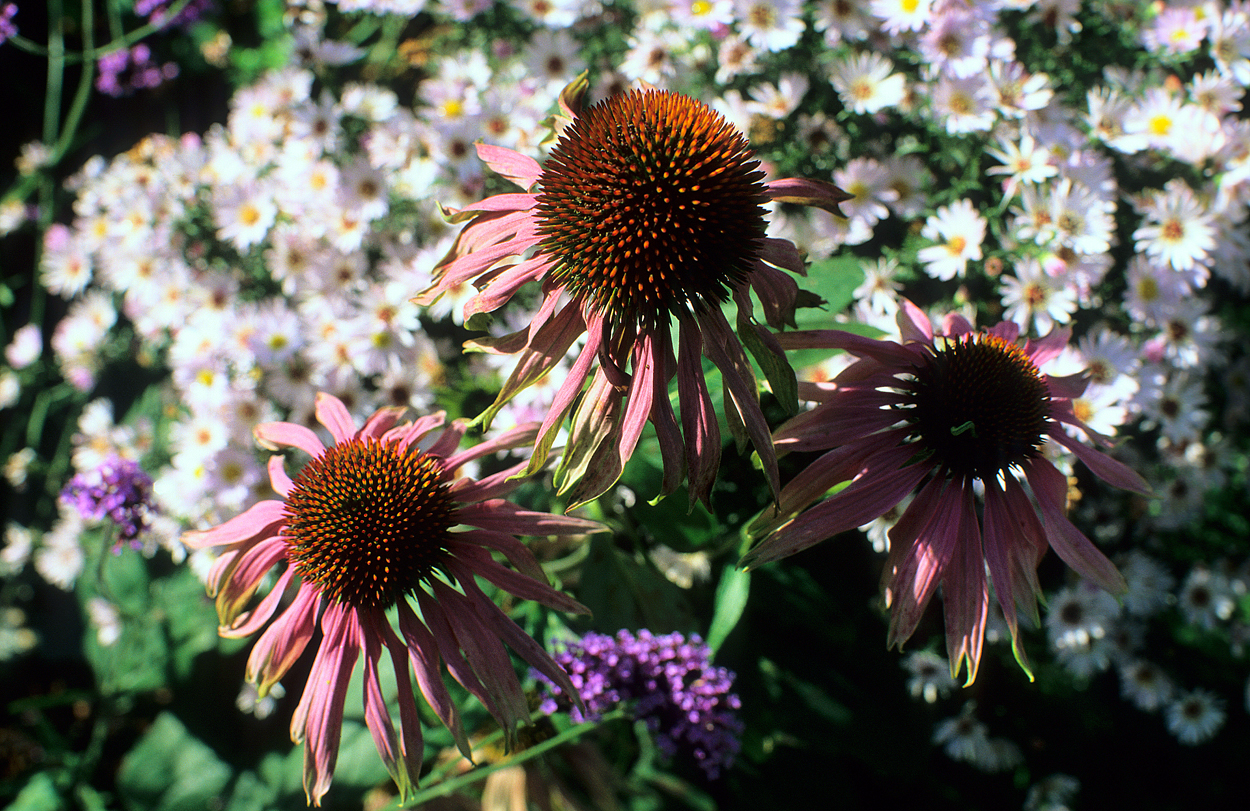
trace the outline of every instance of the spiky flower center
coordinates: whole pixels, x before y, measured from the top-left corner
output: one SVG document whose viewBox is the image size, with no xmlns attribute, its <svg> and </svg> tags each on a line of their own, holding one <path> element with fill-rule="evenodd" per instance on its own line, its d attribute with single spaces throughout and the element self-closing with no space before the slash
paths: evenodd
<svg viewBox="0 0 1250 811">
<path fill-rule="evenodd" d="M 554 280 L 583 297 L 595 310 L 617 323 L 650 323 L 722 303 L 742 283 L 759 254 L 766 227 L 762 204 L 768 199 L 758 161 L 753 158 L 746 138 L 708 106 L 682 95 L 668 92 L 635 90 L 600 102 L 576 118 L 565 130 L 545 165 L 536 206 L 542 252 L 552 258 Z"/>
<path fill-rule="evenodd" d="M 447 554 L 448 529 L 455 523 L 455 505 L 448 489 L 441 460 L 410 446 L 402 449 L 374 438 L 359 438 L 334 445 L 303 467 L 286 499 L 288 523 L 283 533 L 288 545 L 287 556 L 300 578 L 313 584 L 331 600 L 361 608 L 388 608 L 411 591 L 437 568 Z"/>
<path fill-rule="evenodd" d="M 925 453 L 933 455 L 935 463 L 956 478 L 988 480 L 1038 454 L 1050 419 L 1050 393 L 1037 367 L 1019 345 L 982 332 L 947 340 L 943 347 L 935 349 L 926 363 L 914 369 L 912 379 L 903 387 L 907 394 L 907 419 L 912 425 L 911 436 Z"/>
</svg>

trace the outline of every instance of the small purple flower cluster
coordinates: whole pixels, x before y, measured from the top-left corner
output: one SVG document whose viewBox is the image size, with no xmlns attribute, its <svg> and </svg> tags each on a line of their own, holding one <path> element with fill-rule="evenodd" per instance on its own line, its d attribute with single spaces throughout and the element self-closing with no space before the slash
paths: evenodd
<svg viewBox="0 0 1250 811">
<path fill-rule="evenodd" d="M 143 546 L 137 539 L 140 533 L 149 527 L 149 515 L 155 509 L 151 502 L 153 481 L 134 461 L 111 456 L 96 469 L 77 474 L 62 491 L 61 498 L 87 519 L 98 521 L 108 518 L 119 527 L 120 535 L 114 551 L 120 551 L 122 542 L 129 542 L 133 549 Z"/>
<path fill-rule="evenodd" d="M 0 7 L 0 45 L 8 39 L 16 35 L 18 31 L 17 27 L 12 21 L 18 9 L 16 3 L 9 2 Z"/>
<path fill-rule="evenodd" d="M 734 711 L 740 708 L 739 696 L 731 693 L 734 672 L 710 664 L 711 649 L 695 634 L 688 640 L 680 633 L 656 636 L 644 628 L 636 636 L 624 629 L 614 637 L 591 632 L 553 656 L 565 669 L 592 719 L 621 703 L 634 700 L 633 715 L 645 721 L 663 755 L 670 758 L 683 751 L 691 755 L 711 780 L 731 765 L 740 747 L 739 737 L 744 727 Z M 570 702 L 557 700 L 559 689 L 543 676 L 536 674 L 551 692 L 539 707 L 548 715 Z M 571 708 L 571 717 L 578 722 L 586 719 L 576 707 Z"/>
<path fill-rule="evenodd" d="M 129 95 L 137 90 L 154 88 L 178 75 L 178 66 L 171 61 L 159 66 L 153 61 L 150 48 L 142 42 L 130 48 L 111 52 L 99 58 L 97 65 L 100 73 L 95 82 L 96 89 L 114 98 Z"/>
<path fill-rule="evenodd" d="M 172 5 L 171 0 L 136 0 L 134 8 L 136 15 L 147 18 L 149 22 L 163 28 L 178 26 L 187 27 L 200 19 L 215 6 L 213 0 L 191 0 L 175 15 L 168 17 L 168 9 Z"/>
</svg>

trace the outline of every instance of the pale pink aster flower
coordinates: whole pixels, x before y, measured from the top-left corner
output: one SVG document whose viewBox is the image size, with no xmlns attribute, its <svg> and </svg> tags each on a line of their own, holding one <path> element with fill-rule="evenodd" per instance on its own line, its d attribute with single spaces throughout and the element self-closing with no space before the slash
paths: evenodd
<svg viewBox="0 0 1250 811">
<path fill-rule="evenodd" d="M 954 78 L 943 76 L 938 79 L 931 92 L 931 116 L 938 122 L 952 135 L 992 129 L 996 116 L 992 88 L 984 76 L 974 75 L 966 78 Z"/>
<path fill-rule="evenodd" d="M 861 221 L 870 229 L 890 214 L 887 205 L 898 193 L 887 185 L 889 175 L 885 167 L 873 158 L 857 157 L 849 161 L 845 166 L 834 173 L 834 182 L 851 197 L 839 205 L 847 219 Z"/>
<path fill-rule="evenodd" d="M 995 166 L 985 170 L 988 175 L 1008 175 L 1004 185 L 1004 193 L 1008 198 L 1014 195 L 1020 183 L 1039 184 L 1058 174 L 1058 169 L 1051 161 L 1052 157 L 1049 148 L 1037 143 L 1029 133 L 1025 132 L 1019 136 L 1019 140 L 1008 138 L 999 141 L 999 149 L 987 148 L 985 153 L 1002 162 L 1003 166 Z"/>
<path fill-rule="evenodd" d="M 881 20 L 881 26 L 888 34 L 897 35 L 906 31 L 920 31 L 928 21 L 931 13 L 931 0 L 872 0 L 869 6 L 872 14 Z"/>
<path fill-rule="evenodd" d="M 1209 402 L 1201 381 L 1190 374 L 1179 372 L 1167 375 L 1157 372 L 1143 375 L 1141 387 L 1133 401 L 1143 416 L 1143 427 L 1148 430 L 1157 427 L 1164 438 L 1175 444 L 1197 441 L 1206 428 L 1210 418 L 1208 408 Z"/>
<path fill-rule="evenodd" d="M 1163 8 L 1155 18 L 1151 27 L 1144 29 L 1142 34 L 1143 44 L 1151 51 L 1174 55 L 1192 52 L 1200 46 L 1207 29 L 1206 21 L 1199 17 L 1194 8 L 1172 6 Z"/>
<path fill-rule="evenodd" d="M 986 70 L 990 46 L 990 31 L 988 23 L 983 15 L 974 11 L 975 6 L 963 7 L 952 5 L 943 5 L 930 22 L 928 29 L 919 36 L 918 51 L 927 69 L 932 70 L 957 78 L 964 78 Z"/>
<path fill-rule="evenodd" d="M 946 281 L 965 274 L 968 261 L 982 259 L 981 246 L 985 236 L 986 220 L 974 208 L 970 200 L 961 200 L 953 204 L 941 207 L 927 219 L 921 233 L 926 238 L 939 244 L 918 250 L 917 258 L 923 263 L 926 273 L 939 280 Z"/>
<path fill-rule="evenodd" d="M 441 413 L 399 424 L 404 409 L 379 409 L 359 430 L 341 401 L 324 393 L 317 399 L 316 418 L 334 437 L 329 447 L 308 427 L 284 422 L 261 424 L 254 429 L 258 440 L 269 447 L 299 449 L 312 457 L 292 480 L 278 455 L 269 460 L 270 481 L 281 499 L 262 501 L 216 528 L 186 534 L 183 541 L 193 549 L 216 547 L 221 551 L 209 574 L 208 589 L 216 598 L 222 636 L 241 639 L 264 629 L 248 657 L 247 678 L 263 697 L 304 652 L 319 626 L 322 634 L 309 677 L 291 724 L 292 738 L 305 744 L 304 785 L 309 804 L 320 805 L 334 774 L 346 695 L 353 668 L 364 653 L 364 717 L 380 754 L 403 796 L 417 783 L 423 754 L 422 734 L 411 678 L 467 757 L 470 746 L 442 677 L 444 667 L 496 717 L 511 743 L 530 712 L 503 642 L 572 695 L 572 687 L 562 669 L 479 588 L 479 577 L 512 594 L 563 611 L 584 613 L 587 609 L 550 586 L 533 556 L 514 535 L 562 535 L 600 531 L 596 522 L 523 510 L 500 498 L 516 487 L 519 465 L 479 481 L 457 476 L 460 468 L 478 458 L 529 442 L 534 432 L 518 430 L 458 453 L 466 424 L 445 425 Z M 381 689 L 380 672 L 385 651 L 395 674 L 400 721 L 398 735 Z M 273 569 L 277 581 L 253 609 L 246 608 Z M 516 570 L 495 563 L 491 552 L 501 552 Z M 386 613 L 392 608 L 398 612 L 398 635 Z"/>
<path fill-rule="evenodd" d="M 1189 86 L 1189 98 L 1201 108 L 1217 116 L 1222 116 L 1232 112 L 1239 112 L 1242 108 L 1241 99 L 1244 89 L 1231 78 L 1214 71 L 1209 71 L 1195 76 Z"/>
<path fill-rule="evenodd" d="M 213 198 L 213 212 L 218 238 L 233 245 L 237 250 L 244 252 L 254 245 L 263 241 L 276 218 L 277 208 L 271 189 L 264 187 L 260 182 L 252 181 L 216 188 Z"/>
<path fill-rule="evenodd" d="M 1053 96 L 1053 90 L 1049 87 L 1050 77 L 1044 73 L 1028 74 L 1022 64 L 1013 60 L 989 59 L 989 76 L 996 97 L 998 113 L 1005 118 L 1020 119 L 1032 112 L 1042 110 L 1049 105 Z"/>
<path fill-rule="evenodd" d="M 44 287 L 54 294 L 67 298 L 75 296 L 85 290 L 93 275 L 91 259 L 77 232 L 62 224 L 52 224 L 44 235 L 44 247 L 40 259 L 40 280 Z"/>
<path fill-rule="evenodd" d="M 678 66 L 678 56 L 689 49 L 691 43 L 682 32 L 668 28 L 656 32 L 640 27 L 629 40 L 629 49 L 617 69 L 632 81 L 639 80 L 654 84 L 659 84 L 676 77 Z"/>
<path fill-rule="evenodd" d="M 734 19 L 735 9 L 732 0 L 673 0 L 662 15 L 663 19 L 682 29 L 695 29 L 715 32 L 727 29 Z"/>
<path fill-rule="evenodd" d="M 1115 235 L 1115 224 L 1114 220 L 1115 202 L 1107 199 L 1084 186 L 1063 177 L 1051 191 L 1049 199 L 1049 227 L 1042 232 L 1044 238 L 1082 254 L 1093 255 L 1107 252 Z"/>
<path fill-rule="evenodd" d="M 1183 181 L 1173 180 L 1167 183 L 1164 194 L 1155 196 L 1143 213 L 1145 221 L 1133 234 L 1139 252 L 1181 271 L 1192 271 L 1196 265 L 1206 265 L 1210 251 L 1215 247 L 1213 216 Z"/>
<path fill-rule="evenodd" d="M 1176 306 L 1192 289 L 1183 274 L 1174 272 L 1169 266 L 1159 266 L 1140 254 L 1131 258 L 1126 271 L 1127 285 L 1123 306 L 1134 319 L 1149 326 L 1157 325 L 1166 321 Z"/>
<path fill-rule="evenodd" d="M 898 105 L 903 99 L 905 92 L 905 80 L 902 74 L 893 72 L 894 65 L 890 60 L 874 51 L 855 53 L 834 62 L 830 67 L 829 81 L 837 92 L 844 106 L 856 113 L 869 114 Z"/>
<path fill-rule="evenodd" d="M 42 354 L 43 346 L 42 330 L 39 324 L 29 323 L 15 330 L 11 343 L 5 347 L 4 354 L 6 360 L 12 369 L 22 369 L 33 363 Z"/>
<path fill-rule="evenodd" d="M 805 27 L 802 17 L 802 6 L 800 0 L 733 0 L 735 13 L 739 29 L 748 42 L 764 51 L 777 52 L 794 46 L 798 41 Z"/>
<path fill-rule="evenodd" d="M 1050 277 L 1035 257 L 1024 257 L 1014 266 L 1014 275 L 1005 275 L 1001 278 L 999 293 L 1004 310 L 1004 318 L 1017 324 L 1021 330 L 1027 332 L 1031 326 L 1038 335 L 1049 333 L 1056 325 L 1069 323 L 1077 308 L 1076 295 L 1061 280 Z"/>
<path fill-rule="evenodd" d="M 552 96 L 567 83 L 567 76 L 580 74 L 586 67 L 585 62 L 580 56 L 581 46 L 567 30 L 540 29 L 536 31 L 525 46 L 522 59 L 527 69 L 527 75 L 540 81 L 541 85 L 552 89 Z"/>
<path fill-rule="evenodd" d="M 826 0 L 817 4 L 814 13 L 814 29 L 823 32 L 826 45 L 832 49 L 845 41 L 850 42 L 865 40 L 876 27 L 876 21 L 868 12 L 862 0 Z"/>
<path fill-rule="evenodd" d="M 785 119 L 798 107 L 808 90 L 809 80 L 802 74 L 789 73 L 782 75 L 777 84 L 765 83 L 753 87 L 751 93 L 751 101 L 748 106 L 748 111 L 775 120 Z"/>
<path fill-rule="evenodd" d="M 738 34 L 729 34 L 721 40 L 717 50 L 717 71 L 715 75 L 715 83 L 722 85 L 727 84 L 738 76 L 755 70 L 759 56 L 759 51 Z M 697 2 L 691 5 L 701 5 Z"/>
<path fill-rule="evenodd" d="M 1250 17 L 1243 8 L 1225 9 L 1218 17 L 1213 15 L 1209 24 L 1208 38 L 1210 55 L 1220 73 L 1232 77 L 1243 86 L 1250 84 Z"/>
<path fill-rule="evenodd" d="M 1183 744 L 1191 746 L 1206 742 L 1215 736 L 1224 724 L 1226 717 L 1223 701 L 1212 692 L 1202 689 L 1196 689 L 1181 694 L 1165 708 L 1165 719 L 1168 730 Z"/>
<path fill-rule="evenodd" d="M 928 206 L 926 191 L 932 184 L 934 179 L 932 173 L 916 155 L 890 155 L 885 159 L 884 164 L 889 176 L 887 182 L 888 187 L 894 191 L 894 199 L 885 201 L 895 214 L 902 219 L 909 220 L 919 216 Z"/>
<path fill-rule="evenodd" d="M 505 354 L 519 353 L 517 365 L 492 406 L 479 419 L 487 421 L 518 392 L 545 376 L 584 334 L 587 339 L 542 425 L 530 466 L 541 467 L 566 416 L 573 413 L 570 439 L 557 475 L 575 504 L 593 499 L 615 484 L 649 421 L 655 426 L 664 466 L 663 494 L 671 493 L 688 474 L 691 501 L 706 500 L 719 465 L 721 439 L 700 364 L 704 354 L 721 370 L 735 426 L 755 444 L 774 493 L 780 485 L 772 447 L 744 351 L 744 341 L 781 387 L 785 384 L 784 358 L 768 330 L 753 321 L 750 290 L 761 297 L 769 325 L 790 323 L 799 288 L 783 268 L 802 274 L 802 261 L 791 243 L 767 237 L 763 204 L 771 199 L 835 209 L 848 195 L 828 183 L 791 179 L 766 182 L 744 136 L 709 107 L 679 94 L 651 89 L 614 96 L 572 117 L 544 166 L 511 150 L 479 144 L 483 159 L 526 192 L 492 196 L 454 215 L 469 222 L 448 257 L 435 269 L 435 283 L 415 299 L 424 305 L 474 279 L 481 291 L 465 306 L 465 316 L 497 310 L 528 282 L 542 283 L 542 301 L 528 329 L 479 343 Z M 738 336 L 725 319 L 721 306 L 732 298 L 738 304 Z M 676 376 L 682 424 L 678 425 L 666 391 Z"/>
<path fill-rule="evenodd" d="M 967 662 L 969 683 L 976 677 L 988 614 L 990 581 L 993 585 L 1020 664 L 1028 671 L 1018 633 L 1017 610 L 1023 610 L 1037 624 L 1037 565 L 1049 545 L 1075 571 L 1112 593 L 1123 593 L 1125 582 L 1112 563 L 1065 517 L 1068 481 L 1042 454 L 1048 440 L 1065 447 L 1109 484 L 1139 492 L 1148 490 L 1145 481 L 1128 467 L 1068 436 L 1063 426 L 1085 429 L 1070 406 L 1086 385 L 1082 377 L 1053 377 L 1038 370 L 1065 348 L 1070 332 L 1065 328 L 1020 346 L 1018 328 L 1009 321 L 979 332 L 963 317 L 947 316 L 939 332 L 918 308 L 906 301 L 898 316 L 902 342 L 874 340 L 835 330 L 787 333 L 778 336 L 783 348 L 844 349 L 859 359 L 837 378 L 815 408 L 790 420 L 773 435 L 779 451 L 819 451 L 825 453 L 784 487 L 778 508 L 759 518 L 749 529 L 766 540 L 746 554 L 742 563 L 753 567 L 785 557 L 877 517 L 919 489 L 890 535 L 891 553 L 884 574 L 886 601 L 892 608 L 888 644 L 900 645 L 911 636 L 940 582 L 943 588 L 948 656 L 954 676 Z M 974 492 L 983 491 L 984 513 L 978 517 Z M 850 483 L 828 499 L 823 496 L 841 482 Z"/>
</svg>

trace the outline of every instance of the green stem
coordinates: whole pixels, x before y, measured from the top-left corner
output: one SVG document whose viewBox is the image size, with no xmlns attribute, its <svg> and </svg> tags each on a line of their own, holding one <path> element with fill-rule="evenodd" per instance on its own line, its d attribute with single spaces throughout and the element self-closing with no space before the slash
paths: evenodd
<svg viewBox="0 0 1250 811">
<path fill-rule="evenodd" d="M 619 709 L 605 714 L 600 720 L 583 722 L 523 751 L 494 763 L 474 769 L 418 792 L 406 801 L 397 804 L 395 808 L 417 808 L 433 799 L 445 796 L 485 778 L 493 772 L 528 761 L 558 746 L 576 739 L 603 724 L 626 716 L 624 710 Z M 483 745 L 490 743 L 492 739 L 500 737 L 502 733 L 496 733 L 483 741 Z M 430 776 L 437 779 L 437 771 Z M 445 768 L 450 768 L 455 764 L 450 764 Z"/>
</svg>

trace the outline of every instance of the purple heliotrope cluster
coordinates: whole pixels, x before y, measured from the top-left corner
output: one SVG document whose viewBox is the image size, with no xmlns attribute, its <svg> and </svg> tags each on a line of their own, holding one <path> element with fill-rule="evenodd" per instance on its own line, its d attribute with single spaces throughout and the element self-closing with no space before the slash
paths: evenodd
<svg viewBox="0 0 1250 811">
<path fill-rule="evenodd" d="M 731 670 L 710 665 L 711 649 L 695 634 L 688 639 L 680 633 L 656 636 L 644 628 L 636 636 L 627 630 L 618 631 L 615 637 L 591 632 L 554 655 L 557 662 L 564 667 L 587 709 L 584 715 L 576 706 L 570 709 L 571 717 L 578 722 L 596 717 L 624 702 L 633 702 L 632 715 L 645 721 L 664 757 L 671 758 L 682 752 L 694 758 L 710 779 L 716 779 L 733 761 L 740 748 L 739 736 L 744 728 L 735 711 L 741 706 L 738 696 L 730 692 L 735 675 Z M 562 691 L 541 674 L 536 675 L 551 691 L 539 708 L 549 715 L 569 702 L 558 694 Z"/>
<path fill-rule="evenodd" d="M 137 537 L 149 526 L 149 515 L 155 509 L 151 502 L 153 481 L 135 461 L 110 456 L 98 468 L 77 474 L 62 491 L 61 498 L 76 509 L 85 519 L 99 521 L 110 519 L 119 529 L 117 548 L 127 541 L 135 549 L 142 547 Z"/>
</svg>

